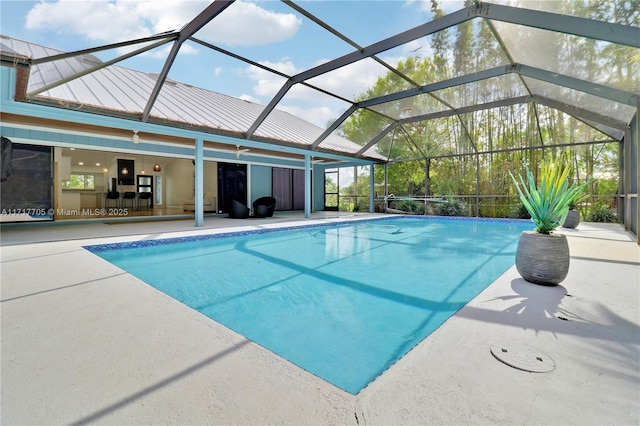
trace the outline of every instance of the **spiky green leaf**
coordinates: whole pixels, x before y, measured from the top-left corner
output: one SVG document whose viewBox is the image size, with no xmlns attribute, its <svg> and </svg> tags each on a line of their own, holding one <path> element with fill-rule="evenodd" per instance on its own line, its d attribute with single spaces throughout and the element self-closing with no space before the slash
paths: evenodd
<svg viewBox="0 0 640 426">
<path fill-rule="evenodd" d="M 525 165 L 525 172 L 526 180 L 521 176 L 517 179 L 509 172 L 514 183 L 520 199 L 530 215 L 536 231 L 545 234 L 549 234 L 565 220 L 572 202 L 584 192 L 587 185 L 591 180 L 579 185 L 570 185 L 569 178 L 571 169 L 568 163 L 555 163 L 548 159 L 541 165 L 540 183 L 536 184 L 533 172 Z"/>
</svg>

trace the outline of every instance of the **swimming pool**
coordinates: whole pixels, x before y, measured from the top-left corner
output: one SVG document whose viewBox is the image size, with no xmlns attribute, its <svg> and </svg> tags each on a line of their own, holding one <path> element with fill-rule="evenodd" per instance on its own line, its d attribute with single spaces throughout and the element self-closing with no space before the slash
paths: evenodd
<svg viewBox="0 0 640 426">
<path fill-rule="evenodd" d="M 89 246 L 85 248 L 183 303 L 342 389 L 356 394 L 432 332 L 505 271 L 514 264 L 517 241 L 521 232 L 532 227 L 529 221 L 469 220 L 423 217 L 402 217 L 352 222 L 338 225 L 305 227 L 280 231 L 254 231 L 249 233 L 212 235 Z"/>
</svg>

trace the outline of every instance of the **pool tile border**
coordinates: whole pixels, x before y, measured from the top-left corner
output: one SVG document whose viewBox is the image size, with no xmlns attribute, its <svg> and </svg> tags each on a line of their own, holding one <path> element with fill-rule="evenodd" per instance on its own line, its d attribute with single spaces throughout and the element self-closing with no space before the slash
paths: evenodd
<svg viewBox="0 0 640 426">
<path fill-rule="evenodd" d="M 240 236 L 244 236 L 276 232 L 339 226 L 347 226 L 355 222 L 360 223 L 402 218 L 424 220 L 454 220 L 477 221 L 491 221 L 503 223 L 523 223 L 529 221 L 525 219 L 476 218 L 465 217 L 443 216 L 394 215 L 390 217 L 369 218 L 327 223 L 306 224 L 264 229 L 256 229 L 240 231 L 232 231 L 219 233 L 189 236 L 135 241 L 88 245 L 81 247 L 93 253 L 108 251 L 117 250 L 183 243 L 200 241 L 221 239 Z"/>
</svg>

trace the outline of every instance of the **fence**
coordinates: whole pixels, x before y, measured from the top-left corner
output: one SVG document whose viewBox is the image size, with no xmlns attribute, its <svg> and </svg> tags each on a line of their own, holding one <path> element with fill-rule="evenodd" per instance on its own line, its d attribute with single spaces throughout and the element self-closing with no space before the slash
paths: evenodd
<svg viewBox="0 0 640 426">
<path fill-rule="evenodd" d="M 474 217 L 505 218 L 528 218 L 528 214 L 517 196 L 501 195 L 458 195 L 439 198 L 433 197 L 378 197 L 376 201 L 375 212 L 385 212 L 385 211 L 414 213 L 433 215 L 439 215 L 439 204 L 448 201 L 455 200 L 460 203 L 463 216 Z M 597 194 L 578 206 L 582 219 L 587 220 L 595 206 L 605 206 L 613 210 L 617 216 L 619 196 L 612 194 Z M 425 206 L 410 208 L 412 203 L 416 205 L 421 204 Z"/>
</svg>

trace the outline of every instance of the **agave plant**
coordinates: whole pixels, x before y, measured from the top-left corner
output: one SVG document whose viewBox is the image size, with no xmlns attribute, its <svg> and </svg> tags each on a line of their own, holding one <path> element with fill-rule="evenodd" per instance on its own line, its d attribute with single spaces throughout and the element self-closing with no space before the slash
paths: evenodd
<svg viewBox="0 0 640 426">
<path fill-rule="evenodd" d="M 571 185 L 569 181 L 571 166 L 565 162 L 555 162 L 551 160 L 542 162 L 540 182 L 537 186 L 534 176 L 529 167 L 525 166 L 526 181 L 521 175 L 517 180 L 510 171 L 511 177 L 515 184 L 520 199 L 526 209 L 529 213 L 534 224 L 536 233 L 549 234 L 564 222 L 572 202 L 583 193 L 589 181 L 576 185 Z"/>
<path fill-rule="evenodd" d="M 586 190 L 586 185 L 593 181 L 594 180 L 590 179 L 588 181 L 583 184 L 585 185 L 580 185 L 582 188 L 582 190 L 575 193 L 574 197 L 571 201 L 569 205 L 569 209 L 572 210 L 577 209 L 578 205 L 585 201 L 589 198 L 589 194 Z"/>
</svg>

